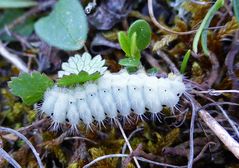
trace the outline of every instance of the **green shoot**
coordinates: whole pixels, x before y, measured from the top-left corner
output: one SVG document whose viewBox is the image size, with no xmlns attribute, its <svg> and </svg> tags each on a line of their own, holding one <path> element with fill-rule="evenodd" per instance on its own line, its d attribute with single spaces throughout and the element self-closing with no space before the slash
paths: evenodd
<svg viewBox="0 0 239 168">
<path fill-rule="evenodd" d="M 188 50 L 184 56 L 183 61 L 180 68 L 180 71 L 182 74 L 185 73 L 186 67 L 187 69 L 188 61 L 190 57 L 191 50 Z"/>
<path fill-rule="evenodd" d="M 215 4 L 211 7 L 203 20 L 194 38 L 193 43 L 193 50 L 196 54 L 198 51 L 198 43 L 201 36 L 201 42 L 204 53 L 205 53 L 208 57 L 209 53 L 207 46 L 207 30 L 211 21 L 213 17 L 216 13 L 224 4 L 224 0 L 217 0 Z"/>
<path fill-rule="evenodd" d="M 126 67 L 133 67 L 137 68 L 140 64 L 140 59 L 141 57 L 140 52 L 148 46 L 151 40 L 151 29 L 149 25 L 146 21 L 140 19 L 140 20 L 135 21 L 130 27 L 127 33 L 125 32 L 120 31 L 118 34 L 118 38 L 120 45 L 122 49 L 125 53 L 127 58 L 123 59 L 119 61 L 119 64 Z"/>
</svg>

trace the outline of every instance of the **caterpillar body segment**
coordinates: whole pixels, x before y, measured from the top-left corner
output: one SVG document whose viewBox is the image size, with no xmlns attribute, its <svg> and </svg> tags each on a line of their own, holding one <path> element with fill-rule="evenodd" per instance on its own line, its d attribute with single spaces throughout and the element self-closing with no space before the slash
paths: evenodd
<svg viewBox="0 0 239 168">
<path fill-rule="evenodd" d="M 80 86 L 79 86 L 75 88 L 74 91 L 73 90 L 75 96 L 76 102 L 77 107 L 80 118 L 81 121 L 88 127 L 92 124 L 94 120 L 93 121 L 93 117 L 86 99 L 86 94 L 84 88 Z"/>
<path fill-rule="evenodd" d="M 118 114 L 117 113 L 117 109 L 116 104 L 113 97 L 112 92 L 112 88 L 111 90 L 112 83 L 110 79 L 108 78 L 103 77 L 98 80 L 98 91 L 99 97 L 102 103 L 103 109 L 104 107 L 104 112 L 106 113 L 108 118 L 114 119 L 116 118 Z"/>
<path fill-rule="evenodd" d="M 175 93 L 175 91 L 173 91 L 173 86 L 171 84 L 171 80 L 167 78 L 163 79 L 164 78 L 160 78 L 158 84 L 157 83 L 158 87 L 158 93 L 160 94 L 158 98 L 163 106 L 167 106 L 171 108 L 172 108 L 178 103 L 179 99 Z"/>
<path fill-rule="evenodd" d="M 86 98 L 88 105 L 89 108 L 93 117 L 94 117 L 97 122 L 101 123 L 106 118 L 102 104 L 98 96 L 98 94 L 97 85 L 93 83 L 86 83 L 85 86 Z"/>
<path fill-rule="evenodd" d="M 142 89 L 144 85 L 143 80 L 142 81 L 138 75 L 131 75 L 131 80 L 128 81 L 128 95 L 131 106 L 131 110 L 135 113 L 139 115 L 143 115 L 145 112 L 145 103 L 143 95 L 143 89 Z"/>
<path fill-rule="evenodd" d="M 77 126 L 79 123 L 80 119 L 80 115 L 78 111 L 76 101 L 74 100 L 70 100 L 69 104 L 70 102 L 66 115 L 66 120 L 64 121 L 71 123 L 73 129 L 77 130 Z"/>
<path fill-rule="evenodd" d="M 103 123 L 106 118 L 110 118 L 111 121 L 121 116 L 127 119 L 129 119 L 131 113 L 134 113 L 142 118 L 145 112 L 149 112 L 153 114 L 153 117 L 161 112 L 164 106 L 166 106 L 172 109 L 178 104 L 180 96 L 187 90 L 181 76 L 170 75 L 166 78 L 157 78 L 153 76 L 148 76 L 145 72 L 141 72 L 131 75 L 124 71 L 117 73 L 111 73 L 107 72 L 95 82 L 89 82 L 74 88 L 60 88 L 56 86 L 46 91 L 43 103 L 40 109 L 52 118 L 55 124 L 69 122 L 75 129 L 78 123 L 82 123 L 89 127 L 96 121 L 99 125 Z"/>
<path fill-rule="evenodd" d="M 70 97 L 71 95 L 67 93 L 60 93 L 58 96 L 57 100 L 56 100 L 52 115 L 54 119 L 54 121 L 58 122 L 59 123 L 64 123 L 66 120 L 66 114 L 68 110 L 68 109 L 70 106 Z M 57 114 L 56 112 L 57 110 Z"/>
<path fill-rule="evenodd" d="M 131 107 L 128 95 L 128 91 L 127 86 L 128 76 L 124 75 L 113 75 L 112 78 L 112 84 L 111 88 L 112 90 L 112 94 L 116 103 L 117 111 L 121 116 L 126 117 L 130 115 L 131 111 Z"/>
</svg>

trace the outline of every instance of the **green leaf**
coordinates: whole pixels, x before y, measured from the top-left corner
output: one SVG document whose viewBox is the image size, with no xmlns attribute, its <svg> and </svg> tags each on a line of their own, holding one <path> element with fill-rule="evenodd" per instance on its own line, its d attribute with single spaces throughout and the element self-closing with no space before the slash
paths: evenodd
<svg viewBox="0 0 239 168">
<path fill-rule="evenodd" d="M 0 0 L 0 8 L 22 8 L 31 7 L 37 5 L 37 2 L 32 0 Z"/>
<path fill-rule="evenodd" d="M 132 58 L 123 58 L 125 59 L 121 59 L 119 62 L 120 65 L 127 67 L 138 67 L 140 64 L 140 60 L 139 60 Z"/>
<path fill-rule="evenodd" d="M 82 48 L 84 44 L 87 37 L 88 28 L 87 19 L 83 9 L 79 1 L 77 0 L 59 0 L 56 4 L 54 9 L 49 16 L 42 18 L 36 22 L 35 26 L 35 30 L 38 36 L 49 44 L 58 48 L 66 50 L 78 50 Z"/>
<path fill-rule="evenodd" d="M 92 81 L 97 79 L 101 77 L 101 74 L 98 72 L 91 74 L 86 73 L 88 72 L 82 71 L 78 74 L 64 75 L 66 76 L 64 76 L 58 80 L 57 85 L 61 87 L 66 87 L 73 86 L 77 84 L 82 84 L 88 81 Z"/>
<path fill-rule="evenodd" d="M 154 75 L 160 71 L 160 69 L 156 67 L 152 67 L 154 68 L 151 68 L 147 70 L 147 74 Z"/>
<path fill-rule="evenodd" d="M 137 36 L 136 32 L 134 33 L 133 34 L 130 39 L 130 56 L 131 58 L 135 58 L 135 59 L 139 60 L 141 56 L 140 53 L 140 51 L 137 46 L 136 42 Z"/>
<path fill-rule="evenodd" d="M 151 29 L 148 23 L 144 20 L 141 19 L 136 21 L 132 24 L 131 23 L 130 29 L 129 27 L 128 34 L 129 38 L 131 38 L 136 31 L 137 36 L 136 40 L 136 44 L 139 50 L 142 50 L 146 48 L 149 44 L 151 40 Z"/>
<path fill-rule="evenodd" d="M 128 37 L 126 33 L 122 31 L 121 31 L 119 32 L 118 33 L 118 37 L 119 43 L 121 47 L 121 48 L 126 54 L 126 56 L 130 56 L 130 42 Z"/>
<path fill-rule="evenodd" d="M 25 11 L 21 9 L 6 9 L 8 10 L 4 10 L 4 12 L 2 16 L 0 18 L 0 29 L 3 29 L 5 25 L 6 25 L 10 23 L 18 17 L 25 13 Z M 25 23 L 19 24 L 11 31 L 18 33 L 16 34 L 18 34 L 22 36 L 29 36 L 33 31 L 34 19 L 31 17 L 24 22 Z M 9 34 L 5 34 L 1 36 L 0 39 L 6 41 L 12 41 L 17 40 L 13 37 L 8 35 Z"/>
<path fill-rule="evenodd" d="M 28 105 L 33 105 L 33 104 L 38 102 L 39 101 L 43 98 L 44 93 L 47 89 L 48 88 L 53 86 L 54 82 L 45 75 L 38 72 L 33 72 L 32 74 L 24 73 L 22 74 L 18 77 L 13 77 L 9 83 L 8 84 L 9 87 L 12 93 L 13 94 L 21 98 L 24 103 Z"/>
<path fill-rule="evenodd" d="M 232 0 L 234 13 L 237 20 L 239 23 L 239 0 Z"/>
<path fill-rule="evenodd" d="M 180 72 L 183 73 L 184 73 L 187 67 L 188 61 L 190 57 L 191 50 L 188 50 L 184 56 L 183 61 L 180 68 Z"/>
<path fill-rule="evenodd" d="M 210 8 L 208 12 L 204 18 L 195 36 L 193 42 L 193 50 L 196 54 L 198 51 L 198 43 L 201 35 L 201 42 L 203 50 L 206 55 L 209 55 L 209 52 L 207 48 L 207 30 L 211 21 L 213 17 L 219 9 L 221 7 L 224 5 L 224 0 L 217 0 L 214 5 Z"/>
</svg>

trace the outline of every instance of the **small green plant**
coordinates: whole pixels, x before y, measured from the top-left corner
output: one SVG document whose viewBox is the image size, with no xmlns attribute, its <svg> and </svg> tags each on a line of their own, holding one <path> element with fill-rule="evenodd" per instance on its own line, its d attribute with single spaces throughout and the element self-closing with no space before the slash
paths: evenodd
<svg viewBox="0 0 239 168">
<path fill-rule="evenodd" d="M 31 105 L 41 100 L 42 100 L 44 93 L 47 89 L 48 88 L 53 86 L 54 84 L 52 80 L 50 79 L 45 75 L 38 72 L 33 72 L 32 74 L 24 73 L 22 74 L 18 77 L 13 77 L 9 83 L 8 84 L 10 88 L 12 93 L 17 96 L 21 98 L 24 103 L 28 105 Z"/>
<path fill-rule="evenodd" d="M 140 52 L 148 46 L 151 40 L 151 29 L 148 23 L 144 20 L 140 20 L 142 19 L 135 21 L 129 28 L 128 32 L 120 31 L 118 34 L 118 38 L 120 45 L 122 49 L 125 53 L 127 58 L 121 59 L 119 62 L 119 64 L 128 68 L 137 68 L 140 64 L 140 59 L 141 57 Z"/>
<path fill-rule="evenodd" d="M 180 68 L 180 72 L 183 74 L 185 71 L 187 67 L 189 58 L 190 58 L 191 50 L 188 50 L 184 56 L 183 61 Z"/>
</svg>

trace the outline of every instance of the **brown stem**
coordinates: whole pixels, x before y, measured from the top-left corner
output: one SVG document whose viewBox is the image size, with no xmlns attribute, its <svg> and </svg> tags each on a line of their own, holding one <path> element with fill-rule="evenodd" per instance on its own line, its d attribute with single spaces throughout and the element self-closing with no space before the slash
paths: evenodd
<svg viewBox="0 0 239 168">
<path fill-rule="evenodd" d="M 197 30 L 195 30 L 184 32 L 178 32 L 170 29 L 166 27 L 165 27 L 158 22 L 154 15 L 153 8 L 152 0 L 148 0 L 148 8 L 150 17 L 153 23 L 160 29 L 162 29 L 167 32 L 174 34 L 180 35 L 184 35 L 193 34 L 197 32 Z"/>
</svg>

